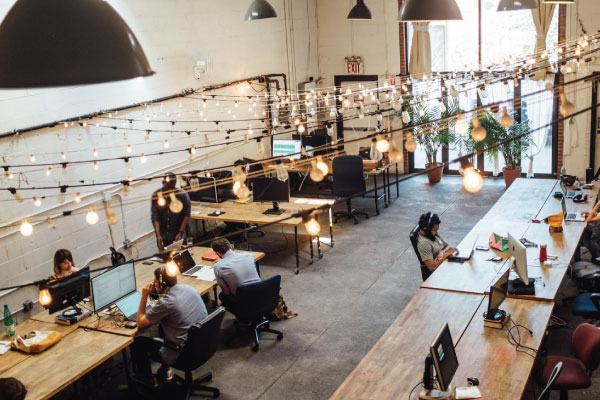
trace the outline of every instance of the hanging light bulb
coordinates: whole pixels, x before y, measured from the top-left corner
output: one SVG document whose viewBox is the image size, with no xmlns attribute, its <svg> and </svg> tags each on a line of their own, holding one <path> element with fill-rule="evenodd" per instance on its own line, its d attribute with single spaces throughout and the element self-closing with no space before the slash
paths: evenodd
<svg viewBox="0 0 600 400">
<path fill-rule="evenodd" d="M 384 153 L 389 151 L 390 145 L 389 141 L 387 140 L 382 138 L 381 135 L 377 135 L 376 138 L 376 147 L 379 152 Z"/>
<path fill-rule="evenodd" d="M 105 208 L 107 223 L 110 225 L 116 225 L 118 222 L 118 217 L 107 204 Z"/>
<path fill-rule="evenodd" d="M 92 207 L 88 207 L 86 217 L 86 221 L 89 225 L 93 225 L 97 223 L 99 219 L 99 218 L 98 214 L 94 211 Z"/>
<path fill-rule="evenodd" d="M 142 153 L 140 157 L 140 161 L 142 164 L 147 162 L 147 159 L 144 153 Z"/>
<path fill-rule="evenodd" d="M 61 156 L 62 160 L 66 160 L 67 157 L 65 153 L 63 152 L 61 152 Z"/>
<path fill-rule="evenodd" d="M 64 203 L 66 194 L 66 188 L 65 186 L 61 186 L 60 189 L 59 194 L 57 199 L 58 203 Z"/>
<path fill-rule="evenodd" d="M 463 119 L 461 115 L 458 115 L 455 124 L 455 131 L 459 134 L 464 135 L 468 133 L 469 127 L 468 123 Z"/>
<path fill-rule="evenodd" d="M 41 200 L 39 198 L 35 197 L 33 197 L 33 201 L 35 206 L 38 207 L 40 207 L 42 204 Z"/>
<path fill-rule="evenodd" d="M 76 204 L 82 203 L 81 202 L 81 197 L 79 192 L 77 192 L 75 196 L 75 199 L 74 200 Z"/>
<path fill-rule="evenodd" d="M 560 100 L 561 104 L 559 108 L 560 114 L 564 117 L 574 114 L 576 110 L 574 104 L 567 99 L 565 94 L 562 91 L 559 95 Z"/>
<path fill-rule="evenodd" d="M 97 149 L 94 148 L 93 151 L 93 155 L 94 157 L 98 157 L 98 153 Z"/>
<path fill-rule="evenodd" d="M 99 166 L 97 162 L 95 160 L 93 164 L 93 169 L 94 171 L 98 171 L 99 170 Z"/>
<path fill-rule="evenodd" d="M 49 291 L 44 284 L 40 288 L 39 297 L 39 301 L 40 305 L 44 306 L 48 306 L 52 302 L 52 298 Z"/>
<path fill-rule="evenodd" d="M 406 150 L 410 152 L 414 152 L 416 150 L 417 146 L 417 144 L 413 137 L 411 137 L 406 140 L 405 145 Z"/>
<path fill-rule="evenodd" d="M 177 275 L 179 271 L 179 269 L 177 265 L 174 261 L 170 261 L 166 263 L 165 267 L 165 271 L 167 275 L 173 277 Z"/>
<path fill-rule="evenodd" d="M 289 175 L 287 169 L 281 163 L 276 165 L 276 173 L 277 179 L 281 181 L 282 182 L 286 182 L 289 177 Z"/>
<path fill-rule="evenodd" d="M 398 163 L 402 161 L 403 157 L 403 152 L 399 149 L 398 149 L 396 144 L 394 140 L 390 140 L 391 150 L 388 155 L 390 161 L 394 163 Z"/>
<path fill-rule="evenodd" d="M 463 185 L 465 189 L 469 192 L 474 193 L 480 191 L 483 185 L 483 179 L 479 172 L 474 169 L 472 164 L 465 158 L 462 158 L 460 161 L 463 172 Z"/>
<path fill-rule="evenodd" d="M 317 156 L 316 165 L 317 168 L 322 172 L 324 176 L 328 175 L 329 171 L 329 167 L 327 163 L 325 162 L 321 156 Z"/>
<path fill-rule="evenodd" d="M 123 190 L 124 196 L 129 196 L 130 192 L 130 185 L 126 182 L 124 182 L 123 185 Z"/>
<path fill-rule="evenodd" d="M 190 150 L 190 154 L 196 154 L 196 149 L 194 145 L 191 145 Z"/>
<path fill-rule="evenodd" d="M 126 150 L 127 153 L 131 153 L 132 152 L 132 148 L 130 144 L 128 144 Z"/>
<path fill-rule="evenodd" d="M 46 220 L 47 224 L 50 229 L 56 229 L 56 227 L 53 221 L 49 216 Z"/>
<path fill-rule="evenodd" d="M 262 142 L 259 137 L 259 139 L 257 139 L 257 153 L 262 156 L 264 155 L 265 151 L 264 146 Z"/>
<path fill-rule="evenodd" d="M 403 112 L 402 113 L 402 120 L 404 124 L 408 124 L 409 123 L 411 119 L 407 109 L 405 108 Z"/>
<path fill-rule="evenodd" d="M 25 219 L 23 219 L 20 227 L 20 231 L 22 235 L 26 237 L 30 236 L 33 232 L 33 226 Z"/>
<path fill-rule="evenodd" d="M 32 163 L 36 161 L 36 158 L 34 154 L 31 154 L 30 156 L 30 160 Z"/>
<path fill-rule="evenodd" d="M 310 236 L 318 236 L 321 228 L 320 225 L 314 216 L 309 214 L 310 215 L 305 215 L 302 217 L 305 228 L 307 232 Z"/>
<path fill-rule="evenodd" d="M 169 143 L 167 139 L 165 139 L 163 143 L 163 147 L 165 148 L 169 148 Z"/>
<path fill-rule="evenodd" d="M 472 119 L 473 129 L 471 135 L 473 139 L 477 142 L 479 142 L 483 141 L 486 137 L 487 133 L 485 129 L 481 126 L 479 121 L 477 117 L 476 117 Z"/>
<path fill-rule="evenodd" d="M 511 117 L 508 113 L 507 106 L 503 107 L 502 116 L 500 119 L 500 124 L 505 128 L 509 128 L 513 125 L 514 121 L 513 117 Z"/>
<path fill-rule="evenodd" d="M 160 206 L 162 207 L 166 205 L 166 200 L 163 195 L 162 192 L 158 192 L 158 197 L 157 202 L 158 206 Z"/>
<path fill-rule="evenodd" d="M 303 124 L 300 124 L 297 129 L 298 131 L 298 133 L 303 134 L 305 131 L 306 130 Z"/>
<path fill-rule="evenodd" d="M 314 158 L 311 162 L 311 167 L 309 175 L 312 181 L 315 182 L 319 182 L 323 180 L 325 176 L 323 172 L 320 168 L 319 169 Z"/>
<path fill-rule="evenodd" d="M 171 192 L 169 195 L 171 202 L 170 200 L 169 210 L 172 212 L 177 214 L 181 212 L 183 208 L 183 204 L 176 196 L 174 192 Z"/>
<path fill-rule="evenodd" d="M 46 176 L 50 176 L 51 174 L 52 169 L 49 167 L 46 169 Z"/>
</svg>

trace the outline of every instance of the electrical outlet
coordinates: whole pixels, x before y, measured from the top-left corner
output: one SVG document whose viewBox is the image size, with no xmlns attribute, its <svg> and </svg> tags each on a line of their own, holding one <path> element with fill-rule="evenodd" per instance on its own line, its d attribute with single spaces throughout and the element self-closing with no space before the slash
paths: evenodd
<svg viewBox="0 0 600 400">
<path fill-rule="evenodd" d="M 26 312 L 31 311 L 33 307 L 33 304 L 31 300 L 28 300 L 23 303 L 23 310 Z"/>
<path fill-rule="evenodd" d="M 201 79 L 203 74 L 207 73 L 207 61 L 205 60 L 197 60 L 194 69 L 194 76 L 197 80 Z"/>
<path fill-rule="evenodd" d="M 132 242 L 128 239 L 125 239 L 123 243 L 124 248 L 127 249 L 130 247 L 131 243 Z"/>
</svg>

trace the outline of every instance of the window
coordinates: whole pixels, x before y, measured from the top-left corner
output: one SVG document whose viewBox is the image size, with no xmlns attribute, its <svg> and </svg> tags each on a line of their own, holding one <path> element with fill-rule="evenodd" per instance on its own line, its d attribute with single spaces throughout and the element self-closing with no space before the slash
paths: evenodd
<svg viewBox="0 0 600 400">
<path fill-rule="evenodd" d="M 480 65 L 487 66 L 500 64 L 511 55 L 516 56 L 533 53 L 536 41 L 536 33 L 530 10 L 503 12 L 496 12 L 500 0 L 456 0 L 463 16 L 463 21 L 450 21 L 430 22 L 429 27 L 432 56 L 432 71 L 439 72 L 478 70 Z M 476 104 L 483 105 L 511 99 L 519 92 L 523 95 L 541 90 L 547 82 L 522 80 L 517 89 L 512 82 L 506 84 L 500 83 L 489 85 L 483 93 L 473 90 L 466 95 L 459 96 L 460 106 L 464 109 L 472 109 Z M 551 126 L 532 133 L 534 145 L 522 158 L 522 171 L 526 172 L 529 165 L 528 155 L 534 155 L 534 174 L 553 174 L 553 132 Z M 548 96 L 538 96 L 530 102 L 524 101 L 521 110 L 521 120 L 529 120 L 532 129 L 548 124 L 552 119 L 552 110 L 556 105 L 550 92 Z M 553 18 L 546 38 L 547 48 L 553 47 L 558 41 L 558 21 L 559 7 L 555 7 Z M 425 168 L 426 156 L 419 146 L 412 157 L 411 169 Z M 455 159 L 460 151 L 452 144 L 449 149 L 444 147 L 441 157 L 438 161 Z M 478 166 L 488 173 L 493 172 L 493 161 L 486 156 L 479 157 Z M 407 47 L 410 60 L 410 47 L 413 32 L 411 24 L 407 24 Z M 452 164 L 450 172 L 455 171 L 458 167 Z M 512 113 L 512 102 L 506 104 Z M 500 168 L 504 165 L 500 154 Z"/>
</svg>

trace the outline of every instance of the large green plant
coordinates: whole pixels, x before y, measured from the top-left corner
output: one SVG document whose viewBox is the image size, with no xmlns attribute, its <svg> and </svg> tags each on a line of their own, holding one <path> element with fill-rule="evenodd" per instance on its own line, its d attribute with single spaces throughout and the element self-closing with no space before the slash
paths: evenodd
<svg viewBox="0 0 600 400">
<path fill-rule="evenodd" d="M 409 126 L 423 125 L 414 129 L 414 138 L 421 146 L 425 152 L 428 164 L 433 164 L 437 163 L 437 155 L 442 146 L 449 146 L 455 139 L 454 131 L 448 128 L 448 124 L 443 121 L 439 122 L 440 117 L 443 119 L 461 112 L 457 101 L 449 96 L 442 99 L 444 107 L 438 106 L 427 106 L 420 100 L 411 108 L 409 101 L 405 100 L 403 106 L 409 110 L 410 119 Z"/>
<path fill-rule="evenodd" d="M 532 143 L 532 139 L 530 135 L 525 135 L 518 139 L 513 139 L 530 130 L 529 121 L 517 122 L 516 119 L 517 115 L 513 114 L 515 121 L 512 126 L 508 128 L 504 128 L 496 118 L 492 114 L 487 111 L 481 111 L 478 115 L 480 125 L 485 129 L 487 134 L 485 140 L 478 142 L 472 139 L 471 134 L 473 127 L 472 122 L 470 125 L 469 134 L 458 138 L 460 148 L 469 153 L 474 152 L 478 152 L 502 142 L 502 144 L 487 151 L 489 159 L 493 159 L 496 154 L 501 153 L 504 158 L 506 169 L 515 169 L 520 167 L 522 158 L 522 154 L 528 150 Z"/>
</svg>

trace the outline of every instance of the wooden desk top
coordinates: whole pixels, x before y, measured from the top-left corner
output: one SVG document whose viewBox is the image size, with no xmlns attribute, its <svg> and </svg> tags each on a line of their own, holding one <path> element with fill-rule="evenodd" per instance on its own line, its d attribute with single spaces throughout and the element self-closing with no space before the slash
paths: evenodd
<svg viewBox="0 0 600 400">
<path fill-rule="evenodd" d="M 280 208 L 287 211 L 280 215 L 266 215 L 262 213 L 272 207 L 272 203 L 260 202 L 257 203 L 251 202 L 243 204 L 232 201 L 220 203 L 208 203 L 203 209 L 201 204 L 196 202 L 192 202 L 192 211 L 191 218 L 195 219 L 214 220 L 232 222 L 261 224 L 270 223 L 279 219 L 291 216 L 294 213 L 321 205 L 330 205 L 334 203 L 334 199 L 291 198 L 289 202 L 279 202 Z M 279 222 L 275 225 L 290 226 L 297 226 L 302 225 L 302 218 L 291 218 L 287 220 Z M 217 216 L 213 216 L 209 215 L 218 209 L 225 212 Z"/>
<path fill-rule="evenodd" d="M 457 343 L 485 296 L 480 295 L 425 289 L 421 289 L 391 326 L 334 393 L 331 399 L 374 399 L 378 400 L 406 398 L 412 387 L 422 379 L 425 358 L 429 350 L 429 346 L 444 323 L 448 320 L 453 340 Z"/>
<path fill-rule="evenodd" d="M 133 342 L 132 338 L 104 333 L 78 329 L 66 336 L 59 342 L 51 348 L 39 354 L 29 356 L 21 362 L 15 365 L 9 370 L 1 373 L 0 377 L 14 377 L 21 381 L 27 389 L 27 400 L 47 399 L 87 373 Z"/>
<path fill-rule="evenodd" d="M 519 399 L 524 391 L 534 363 L 534 358 L 516 351 L 514 346 L 507 341 L 507 329 L 497 330 L 490 328 L 484 328 L 482 314 L 487 308 L 487 300 L 484 300 L 472 321 L 460 339 L 456 349 L 459 366 L 454 378 L 456 386 L 466 386 L 466 377 L 477 376 L 480 382 L 479 388 L 483 399 Z M 521 328 L 521 344 L 537 349 L 540 347 L 549 320 L 555 303 L 538 301 L 524 301 L 517 299 L 506 299 L 501 308 L 508 312 L 516 323 L 525 326 L 533 331 L 533 335 Z"/>
<path fill-rule="evenodd" d="M 63 337 L 73 332 L 78 327 L 74 326 L 68 326 L 52 323 L 48 323 L 29 319 L 16 326 L 16 331 L 15 336 L 11 337 L 1 336 L 0 340 L 5 341 L 12 341 L 17 335 L 20 336 L 24 335 L 32 331 L 57 331 L 61 333 Z M 19 363 L 27 359 L 30 355 L 17 350 L 12 349 L 0 356 L 0 374 L 2 374 Z"/>
</svg>

